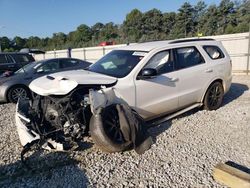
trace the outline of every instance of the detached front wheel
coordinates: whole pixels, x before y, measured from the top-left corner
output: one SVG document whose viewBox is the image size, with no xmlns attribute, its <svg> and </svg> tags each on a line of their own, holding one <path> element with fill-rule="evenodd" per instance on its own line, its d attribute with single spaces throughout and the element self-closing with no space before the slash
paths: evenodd
<svg viewBox="0 0 250 188">
<path fill-rule="evenodd" d="M 94 115 L 96 116 L 93 115 L 90 121 L 90 134 L 95 144 L 102 150 L 108 152 L 119 152 L 128 149 L 131 144 L 131 142 L 130 141 L 126 141 L 120 127 L 120 124 L 118 112 L 116 108 L 116 105 L 111 105 L 102 110 L 100 114 Z"/>
<path fill-rule="evenodd" d="M 205 95 L 204 100 L 204 109 L 207 110 L 214 110 L 218 109 L 221 105 L 223 100 L 224 92 L 224 90 L 222 84 L 219 82 L 214 82 L 208 89 Z"/>
</svg>

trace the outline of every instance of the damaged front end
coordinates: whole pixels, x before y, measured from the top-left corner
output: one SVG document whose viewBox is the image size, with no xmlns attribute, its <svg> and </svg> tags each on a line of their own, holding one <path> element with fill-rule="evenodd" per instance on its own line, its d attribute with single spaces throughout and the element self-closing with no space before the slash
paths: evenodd
<svg viewBox="0 0 250 188">
<path fill-rule="evenodd" d="M 82 140 L 83 136 L 87 134 L 89 122 L 90 118 L 92 114 L 90 108 L 88 89 L 83 87 L 75 89 L 71 92 L 65 96 L 45 96 L 37 95 L 31 100 L 21 100 L 17 103 L 16 116 L 16 124 L 21 143 L 24 146 L 29 143 L 35 140 L 40 140 L 46 144 L 46 148 L 50 147 L 50 149 L 65 150 L 70 148 L 72 144 Z"/>
<path fill-rule="evenodd" d="M 32 145 L 37 145 L 41 148 L 47 149 L 64 150 L 68 150 L 82 142 L 84 137 L 90 133 L 96 145 L 99 145 L 101 149 L 111 152 L 120 151 L 133 147 L 138 153 L 142 153 L 149 148 L 152 143 L 151 137 L 149 140 L 148 135 L 145 129 L 143 121 L 114 90 L 112 87 L 109 88 L 98 86 L 87 87 L 83 86 L 78 86 L 66 95 L 54 95 L 44 96 L 38 95 L 34 96 L 32 100 L 18 100 L 16 112 L 16 124 L 21 143 L 24 148 L 21 158 L 27 152 Z M 113 136 L 117 134 L 120 134 L 120 140 L 116 140 Z M 107 116 L 107 114 L 113 113 L 116 115 Z M 107 131 L 112 130 L 112 135 Z M 143 144 L 143 148 L 139 146 Z"/>
<path fill-rule="evenodd" d="M 92 115 L 90 102 L 89 96 L 90 91 L 92 93 L 96 92 L 100 88 L 96 87 L 94 88 L 82 87 L 78 87 L 65 96 L 58 95 L 45 96 L 37 95 L 33 97 L 33 100 L 19 100 L 17 104 L 16 113 L 16 124 L 21 143 L 24 146 L 29 143 L 35 140 L 42 140 L 42 142 L 46 143 L 46 148 L 50 147 L 50 149 L 65 150 L 70 148 L 72 144 L 82 140 L 84 135 L 88 134 L 88 128 L 90 119 Z M 93 105 L 92 109 L 95 109 L 102 104 L 100 104 L 99 99 L 93 99 L 94 94 L 91 94 L 92 98 L 92 106 Z M 108 101 L 102 101 L 103 104 Z M 104 99 L 108 97 L 103 97 Z"/>
</svg>

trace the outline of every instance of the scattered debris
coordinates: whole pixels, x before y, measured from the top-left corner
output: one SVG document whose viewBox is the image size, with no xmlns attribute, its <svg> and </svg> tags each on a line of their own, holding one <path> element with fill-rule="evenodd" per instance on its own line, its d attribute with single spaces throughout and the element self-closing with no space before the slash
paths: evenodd
<svg viewBox="0 0 250 188">
<path fill-rule="evenodd" d="M 51 150 L 69 150 L 75 145 L 82 141 L 84 136 L 88 135 L 89 129 L 95 143 L 95 144 L 105 151 L 110 152 L 124 151 L 130 149 L 130 146 L 136 150 L 138 154 L 141 154 L 148 150 L 152 144 L 152 140 L 146 129 L 145 123 L 142 118 L 129 107 L 129 105 L 115 94 L 114 89 L 108 88 L 97 90 L 81 87 L 75 89 L 69 94 L 64 97 L 52 96 L 45 96 L 36 95 L 33 100 L 20 100 L 17 105 L 16 116 L 16 125 L 21 142 L 24 148 L 21 154 L 21 158 L 24 163 L 24 154 L 33 148 L 42 148 Z"/>
</svg>

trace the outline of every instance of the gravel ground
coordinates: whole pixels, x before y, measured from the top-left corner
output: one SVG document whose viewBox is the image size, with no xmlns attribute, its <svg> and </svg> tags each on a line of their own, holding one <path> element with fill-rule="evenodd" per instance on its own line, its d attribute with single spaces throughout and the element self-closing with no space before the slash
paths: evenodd
<svg viewBox="0 0 250 188">
<path fill-rule="evenodd" d="M 225 97 L 224 103 L 222 107 L 216 111 L 192 111 L 159 126 L 150 129 L 155 142 L 151 148 L 142 155 L 138 155 L 133 151 L 109 154 L 101 152 L 90 144 L 86 144 L 84 151 L 64 152 L 63 153 L 42 151 L 30 155 L 28 162 L 33 170 L 28 170 L 21 165 L 20 160 L 20 153 L 22 148 L 19 142 L 15 126 L 14 117 L 15 105 L 11 104 L 0 104 L 0 187 L 222 187 L 213 180 L 212 175 L 212 170 L 215 165 L 220 162 L 225 162 L 230 160 L 250 168 L 250 92 L 248 88 L 250 85 L 250 77 L 244 76 L 234 76 L 233 83 L 231 89 Z"/>
</svg>

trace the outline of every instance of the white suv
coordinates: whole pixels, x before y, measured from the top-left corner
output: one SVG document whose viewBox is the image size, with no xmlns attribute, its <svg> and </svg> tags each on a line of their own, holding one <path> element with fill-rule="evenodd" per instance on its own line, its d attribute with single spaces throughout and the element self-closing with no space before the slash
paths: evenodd
<svg viewBox="0 0 250 188">
<path fill-rule="evenodd" d="M 107 106 L 108 102 L 114 95 L 121 100 L 126 102 L 129 106 L 145 120 L 150 120 L 160 117 L 165 117 L 164 120 L 168 119 L 193 108 L 203 106 L 208 110 L 215 110 L 219 108 L 222 102 L 224 94 L 229 90 L 232 78 L 231 71 L 231 61 L 228 54 L 220 42 L 210 39 L 185 39 L 187 40 L 159 41 L 130 45 L 114 50 L 89 67 L 88 70 L 79 70 L 62 72 L 53 74 L 36 79 L 31 83 L 29 87 L 35 94 L 35 98 L 29 104 L 34 111 L 30 114 L 25 107 L 25 102 L 19 102 L 16 119 L 18 130 L 22 144 L 24 145 L 41 136 L 40 132 L 44 131 L 48 133 L 58 129 L 65 131 L 65 127 L 71 127 L 74 133 L 89 130 L 88 126 L 90 126 L 90 131 L 94 141 L 101 146 L 106 139 L 112 140 L 108 144 L 116 143 L 115 147 L 122 144 L 122 134 L 118 127 L 120 138 L 116 138 L 117 133 L 109 134 L 105 134 L 105 129 L 110 129 L 102 126 L 103 134 L 98 136 L 94 133 L 97 127 L 91 129 L 91 124 L 90 119 L 93 112 L 98 106 L 104 108 Z M 111 146 L 104 146 L 106 151 L 116 151 L 120 149 L 108 148 Z M 34 126 L 27 126 L 24 122 L 33 122 Z M 39 125 L 43 128 L 37 131 L 34 125 Z M 110 118 L 114 118 L 118 113 L 113 113 Z M 107 116 L 104 121 L 109 121 Z M 103 94 L 104 98 L 99 95 Z M 30 128 L 33 133 L 30 133 Z M 112 90 L 113 94 L 109 91 Z"/>
</svg>

